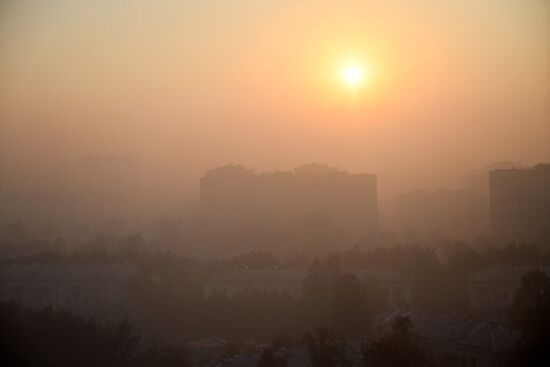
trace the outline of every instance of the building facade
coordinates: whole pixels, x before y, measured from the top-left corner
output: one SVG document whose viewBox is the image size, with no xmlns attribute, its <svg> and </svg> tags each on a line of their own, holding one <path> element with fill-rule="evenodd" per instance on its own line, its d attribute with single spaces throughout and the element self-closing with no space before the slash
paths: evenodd
<svg viewBox="0 0 550 367">
<path fill-rule="evenodd" d="M 74 314 L 106 321 L 125 319 L 134 319 L 139 316 L 138 308 L 129 295 L 129 282 L 138 274 L 135 267 L 127 265 L 6 265 L 0 267 L 0 299 L 7 301 L 13 301 L 27 308 L 36 310 L 47 307 L 67 311 Z"/>
<path fill-rule="evenodd" d="M 310 164 L 298 168 L 291 172 L 277 172 L 265 174 L 256 174 L 254 170 L 238 166 L 229 166 L 217 168 L 207 172 L 200 182 L 201 196 L 201 205 L 205 215 L 213 222 L 221 226 L 260 222 L 272 225 L 302 225 L 309 220 L 322 217 L 336 225 L 364 232 L 377 230 L 378 218 L 376 174 L 352 174 L 321 164 Z"/>
<path fill-rule="evenodd" d="M 298 299 L 303 297 L 304 287 L 308 272 L 304 270 L 273 269 L 261 270 L 244 269 L 220 275 L 204 283 L 204 297 L 209 298 L 215 295 L 221 295 L 231 298 L 238 296 L 244 296 L 259 292 L 282 294 Z M 412 279 L 408 277 L 389 271 L 370 269 L 351 269 L 344 272 L 354 274 L 362 284 L 371 281 L 385 291 L 387 299 L 387 304 L 390 309 L 402 307 L 408 307 L 413 304 L 411 295 Z"/>
<path fill-rule="evenodd" d="M 490 209 L 492 233 L 497 239 L 508 242 L 527 243 L 534 243 L 546 249 L 550 248 L 550 164 L 539 164 L 531 168 L 521 169 L 498 169 L 490 172 Z"/>
<path fill-rule="evenodd" d="M 255 292 L 260 292 L 280 294 L 284 294 L 296 298 L 301 298 L 303 294 L 303 287 L 307 272 L 300 270 L 285 270 L 281 269 L 253 270 L 244 269 L 246 270 L 238 270 L 215 277 L 204 284 L 204 297 L 209 298 L 215 295 L 221 295 L 232 298 L 238 295 L 249 295 Z"/>
<path fill-rule="evenodd" d="M 475 313 L 488 314 L 498 314 L 499 311 L 504 312 L 511 306 L 514 301 L 516 294 L 521 286 L 523 276 L 532 270 L 538 270 L 550 277 L 550 267 L 546 266 L 537 267 L 535 266 L 500 266 L 496 267 L 491 267 L 471 275 L 468 280 L 468 288 L 469 304 L 470 310 Z"/>
<path fill-rule="evenodd" d="M 482 236 L 486 236 L 489 232 L 489 204 L 488 195 L 470 190 L 444 189 L 433 190 L 435 191 L 415 191 L 399 195 L 397 199 L 398 211 L 393 223 L 396 230 L 401 233 L 411 234 L 420 239 L 449 238 L 460 240 L 470 240 Z"/>
</svg>

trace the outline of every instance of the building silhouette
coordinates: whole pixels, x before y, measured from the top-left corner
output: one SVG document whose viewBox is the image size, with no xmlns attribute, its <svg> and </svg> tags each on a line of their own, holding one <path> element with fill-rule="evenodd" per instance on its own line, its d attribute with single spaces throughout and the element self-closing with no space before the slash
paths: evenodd
<svg viewBox="0 0 550 367">
<path fill-rule="evenodd" d="M 470 190 L 449 189 L 443 188 L 438 190 L 428 191 L 416 191 L 398 195 L 398 213 L 394 220 L 394 225 L 400 232 L 414 235 L 417 238 L 423 239 L 444 238 L 450 238 L 460 240 L 470 240 L 487 234 L 489 225 L 488 195 Z"/>
<path fill-rule="evenodd" d="M 498 169 L 490 172 L 490 209 L 492 233 L 498 239 L 502 241 L 524 243 L 533 243 L 547 248 L 550 244 L 550 164 L 539 164 L 531 168 L 521 169 Z"/>
<path fill-rule="evenodd" d="M 376 174 L 351 174 L 323 164 L 309 164 L 297 168 L 292 172 L 276 172 L 258 175 L 253 169 L 248 169 L 242 166 L 225 166 L 208 171 L 200 181 L 202 209 L 207 218 L 218 226 L 229 226 L 244 223 L 261 223 L 277 226 L 293 225 L 304 226 L 327 226 L 332 225 L 365 233 L 376 231 L 378 219 Z"/>
</svg>

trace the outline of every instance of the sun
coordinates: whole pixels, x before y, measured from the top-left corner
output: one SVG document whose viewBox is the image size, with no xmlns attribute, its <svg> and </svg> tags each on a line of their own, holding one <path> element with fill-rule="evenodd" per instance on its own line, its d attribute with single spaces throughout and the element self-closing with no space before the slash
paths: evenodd
<svg viewBox="0 0 550 367">
<path fill-rule="evenodd" d="M 341 70 L 341 79 L 347 86 L 352 88 L 356 87 L 362 83 L 365 76 L 364 68 L 360 64 L 354 63 L 348 63 L 343 66 Z"/>
</svg>

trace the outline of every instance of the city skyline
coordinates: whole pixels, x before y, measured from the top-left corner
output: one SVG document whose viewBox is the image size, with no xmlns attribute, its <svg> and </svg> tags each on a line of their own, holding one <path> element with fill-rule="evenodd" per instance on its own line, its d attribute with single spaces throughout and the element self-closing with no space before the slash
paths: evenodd
<svg viewBox="0 0 550 367">
<path fill-rule="evenodd" d="M 260 1 L 249 4 L 206 4 L 200 1 L 156 3 L 138 0 L 127 7 L 120 2 L 77 4 L 64 0 L 54 0 L 35 7 L 22 1 L 2 3 L 2 71 L 0 93 L 2 127 L 0 163 L 4 187 L 62 184 L 73 161 L 86 154 L 137 154 L 150 185 L 180 190 L 179 195 L 195 195 L 197 178 L 209 168 L 235 162 L 271 171 L 315 161 L 327 162 L 354 171 L 377 171 L 388 196 L 412 188 L 452 186 L 458 172 L 479 168 L 498 160 L 519 161 L 529 165 L 550 160 L 549 88 L 549 60 L 548 4 L 537 0 L 496 2 L 462 1 L 442 5 L 437 1 L 412 1 L 402 5 L 379 1 L 312 2 Z M 341 81 L 346 69 L 361 79 L 354 91 Z"/>
</svg>

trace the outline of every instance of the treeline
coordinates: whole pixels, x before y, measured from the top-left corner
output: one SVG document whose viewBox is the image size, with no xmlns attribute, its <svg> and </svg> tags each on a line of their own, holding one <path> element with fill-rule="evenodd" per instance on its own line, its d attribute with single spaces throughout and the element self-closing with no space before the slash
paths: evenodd
<svg viewBox="0 0 550 367">
<path fill-rule="evenodd" d="M 200 270 L 189 271 L 185 280 L 174 272 L 179 270 L 177 256 L 161 270 L 145 273 L 131 284 L 130 290 L 133 297 L 144 309 L 144 327 L 148 330 L 153 331 L 177 340 L 210 336 L 219 336 L 231 339 L 242 338 L 269 340 L 278 335 L 284 335 L 294 343 L 308 330 L 320 324 L 336 329 L 342 336 L 350 337 L 365 335 L 372 324 L 372 318 L 386 308 L 386 297 L 384 291 L 373 283 L 361 284 L 355 276 L 345 273 L 336 257 L 329 257 L 321 261 L 315 261 L 309 268 L 302 298 L 296 299 L 289 295 L 253 290 L 245 295 L 240 295 L 230 298 L 223 295 L 215 295 L 207 299 L 202 296 L 202 281 L 224 269 L 234 269 L 232 265 L 219 263 L 211 264 L 211 269 L 206 265 L 201 269 L 200 263 L 194 263 Z M 187 262 L 181 261 L 180 266 Z"/>
<path fill-rule="evenodd" d="M 535 265 L 549 262 L 549 254 L 543 254 L 533 245 L 511 245 L 501 248 L 476 249 L 467 243 L 447 245 L 443 251 L 421 246 L 403 246 L 381 247 L 363 251 L 357 247 L 338 253 L 331 253 L 320 259 L 301 254 L 280 258 L 268 252 L 251 251 L 225 260 L 205 261 L 165 252 L 148 250 L 144 240 L 138 235 L 117 238 L 110 237 L 109 248 L 100 248 L 100 240 L 96 239 L 90 250 L 69 251 L 63 250 L 51 250 L 20 256 L 0 258 L 0 264 L 131 264 L 140 269 L 140 275 L 131 285 L 131 296 L 144 308 L 143 328 L 150 333 L 157 333 L 173 340 L 189 339 L 215 335 L 230 338 L 254 338 L 268 341 L 272 336 L 286 334 L 295 342 L 307 331 L 321 324 L 333 329 L 341 335 L 349 337 L 367 334 L 374 316 L 385 309 L 385 293 L 375 284 L 360 284 L 354 276 L 345 273 L 345 269 L 362 268 L 376 268 L 394 271 L 413 278 L 412 295 L 414 306 L 442 312 L 467 313 L 467 282 L 469 274 L 490 266 L 503 265 Z M 288 296 L 258 292 L 231 299 L 221 296 L 203 299 L 203 283 L 215 276 L 240 268 L 266 268 L 308 269 L 303 299 L 294 299 Z"/>
<path fill-rule="evenodd" d="M 167 367 L 207 366 L 239 366 L 239 358 L 250 354 L 257 367 L 288 367 L 293 344 L 288 338 L 278 337 L 260 350 L 256 348 L 245 352 L 245 343 L 228 342 L 223 349 L 206 358 L 195 355 L 182 343 L 171 344 L 148 338 L 127 323 L 100 325 L 91 320 L 48 308 L 37 311 L 26 310 L 13 303 L 0 302 L 0 325 L 2 329 L 2 342 L 0 346 L 0 364 L 5 365 L 77 366 Z M 343 367 L 354 365 L 369 367 L 401 366 L 416 367 L 438 367 L 456 365 L 456 361 L 448 360 L 414 334 L 412 324 L 407 317 L 398 317 L 394 321 L 392 330 L 378 339 L 347 339 L 334 330 L 324 327 L 317 327 L 305 333 L 294 345 L 304 349 L 311 367 Z M 510 310 L 513 325 L 522 335 L 515 349 L 497 357 L 494 362 L 501 366 L 547 366 L 550 361 L 547 351 L 547 344 L 550 337 L 550 278 L 534 269 L 523 278 L 521 288 Z M 350 348 L 350 343 L 359 341 L 359 348 Z"/>
<path fill-rule="evenodd" d="M 303 343 L 309 359 L 309 365 L 313 367 L 345 367 L 349 366 L 378 367 L 398 366 L 417 367 L 443 367 L 464 365 L 444 351 L 438 350 L 414 333 L 413 325 L 407 317 L 397 317 L 394 321 L 390 332 L 377 338 L 360 341 L 359 350 L 354 351 L 346 340 L 333 330 L 325 328 L 318 328 L 313 332 L 306 333 Z M 506 367 L 533 366 L 549 366 L 550 356 L 547 351 L 550 332 L 550 278 L 535 268 L 523 277 L 521 286 L 509 311 L 513 328 L 520 332 L 520 338 L 515 347 L 510 350 L 503 350 L 493 356 L 492 365 Z M 269 346 L 264 348 L 258 359 L 257 367 L 287 367 L 289 363 L 289 355 L 279 341 L 275 341 Z"/>
<path fill-rule="evenodd" d="M 284 338 L 277 338 L 269 345 L 261 349 L 256 348 L 246 351 L 244 343 L 228 342 L 220 351 L 208 356 L 199 356 L 188 350 L 184 343 L 169 344 L 158 341 L 152 342 L 126 322 L 104 325 L 60 311 L 55 311 L 49 308 L 38 311 L 25 310 L 13 303 L 0 302 L 0 322 L 4 339 L 0 346 L 0 361 L 1 365 L 34 366 L 71 366 L 94 367 L 98 366 L 129 367 L 176 367 L 207 366 L 236 366 L 235 358 L 258 355 L 256 367 L 287 367 L 289 363 L 288 347 L 292 345 Z M 344 340 L 332 330 L 321 327 L 305 334 L 296 345 L 305 348 L 311 367 L 341 367 L 350 366 L 352 361 L 358 359 L 363 366 L 439 366 L 431 354 L 417 339 L 411 332 L 411 325 L 408 319 L 398 318 L 395 323 L 393 330 L 390 334 L 372 343 L 361 342 L 359 353 L 351 353 Z"/>
<path fill-rule="evenodd" d="M 192 353 L 186 349 L 183 342 L 171 343 L 163 342 L 142 333 L 126 322 L 115 324 L 98 324 L 92 320 L 47 308 L 36 311 L 26 310 L 13 303 L 0 302 L 0 325 L 2 332 L 2 342 L 0 346 L 0 364 L 4 365 L 81 366 L 126 366 L 130 367 L 169 366 L 183 367 L 197 365 Z M 279 336 L 266 348 L 248 351 L 258 356 L 256 365 L 260 367 L 288 367 L 288 352 L 290 346 L 300 346 L 305 349 L 311 366 L 318 367 L 342 367 L 350 365 L 351 360 L 359 361 L 364 367 L 403 366 L 415 367 L 428 366 L 449 366 L 446 362 L 413 333 L 412 325 L 407 318 L 396 318 L 392 331 L 378 339 L 361 342 L 359 350 L 351 351 L 345 339 L 362 340 L 353 336 L 353 331 L 341 328 L 347 321 L 338 320 L 329 327 L 316 327 L 307 331 L 294 341 L 288 337 Z M 518 294 L 510 310 L 513 325 L 522 335 L 514 351 L 500 360 L 502 366 L 546 366 L 550 362 L 547 351 L 547 344 L 550 339 L 550 278 L 534 269 L 524 277 Z M 209 365 L 235 365 L 229 363 L 243 351 L 244 344 L 228 342 L 221 352 L 201 361 Z M 357 324 L 362 324 L 361 315 L 352 311 L 349 320 Z M 340 291 L 345 293 L 356 286 L 339 284 Z M 348 283 L 352 279 L 344 274 L 338 278 L 338 282 Z M 255 315 L 250 315 L 252 323 L 261 324 L 266 320 L 254 319 Z M 335 264 L 325 264 L 325 272 Z M 358 296 L 355 290 L 347 295 Z M 350 299 L 344 297 L 340 300 L 347 303 Z M 331 324 L 330 316 L 325 322 Z M 284 313 L 278 320 L 285 318 Z"/>
<path fill-rule="evenodd" d="M 212 355 L 205 359 L 193 355 L 183 343 L 175 344 L 152 343 L 128 323 L 102 325 L 90 320 L 48 308 L 38 311 L 25 310 L 13 303 L 0 302 L 0 322 L 4 339 L 0 346 L 0 364 L 5 365 L 31 366 L 38 365 L 42 366 L 123 367 L 187 367 L 205 365 L 233 366 L 232 361 L 244 351 L 239 343 L 230 342 L 216 355 Z M 432 361 L 431 355 L 416 339 L 410 332 L 410 324 L 407 319 L 397 319 L 392 333 L 373 343 L 361 343 L 360 355 L 350 354 L 345 341 L 338 337 L 334 331 L 324 328 L 319 328 L 305 334 L 299 343 L 307 352 L 310 365 L 316 367 L 340 367 L 349 366 L 352 360 L 359 358 L 364 366 L 385 366 L 389 362 L 396 366 L 405 365 L 393 362 L 407 362 L 409 366 L 426 366 L 425 362 Z M 248 351 L 259 356 L 256 365 L 260 367 L 287 367 L 289 362 L 288 343 L 283 339 L 278 339 L 265 348 Z"/>
<path fill-rule="evenodd" d="M 101 325 L 92 320 L 48 308 L 36 311 L 27 310 L 14 303 L 0 302 L 0 325 L 2 332 L 0 347 L 0 363 L 4 366 L 68 366 L 95 367 L 100 366 L 111 367 L 167 367 L 172 366 L 189 367 L 193 365 L 190 355 L 184 347 L 165 344 L 155 344 L 147 343 L 140 332 L 125 321 L 117 324 Z"/>
<path fill-rule="evenodd" d="M 476 248 L 470 243 L 456 242 L 442 244 L 441 248 L 430 248 L 419 245 L 409 246 L 402 246 L 380 247 L 364 252 L 357 248 L 339 253 L 344 268 L 373 267 L 395 271 L 413 278 L 412 296 L 416 307 L 424 308 L 444 312 L 457 312 L 464 313 L 468 311 L 467 281 L 469 275 L 492 266 L 534 266 L 542 264 L 550 264 L 550 253 L 542 253 L 536 246 L 523 244 L 519 245 L 512 244 L 502 247 L 483 247 L 478 243 Z"/>
</svg>

